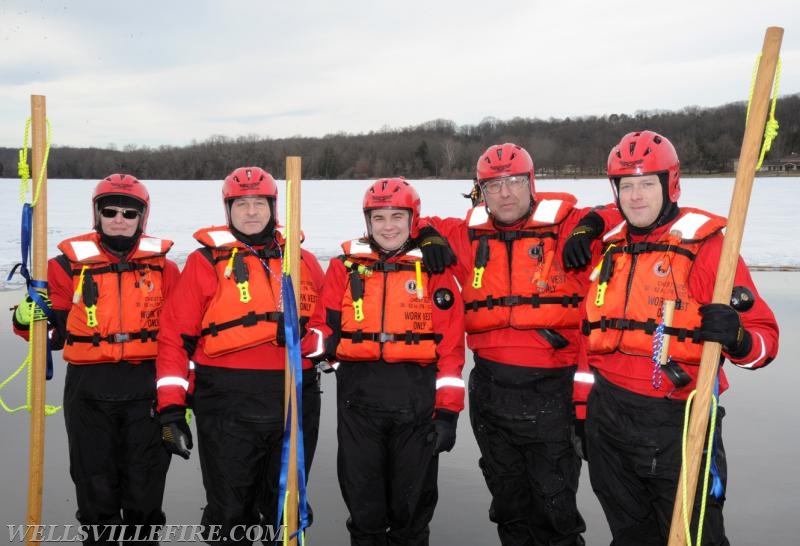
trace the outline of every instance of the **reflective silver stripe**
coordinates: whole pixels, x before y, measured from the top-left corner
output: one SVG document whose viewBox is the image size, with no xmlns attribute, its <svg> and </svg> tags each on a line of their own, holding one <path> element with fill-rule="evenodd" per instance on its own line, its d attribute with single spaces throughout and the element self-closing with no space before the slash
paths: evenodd
<svg viewBox="0 0 800 546">
<path fill-rule="evenodd" d="M 706 223 L 711 220 L 709 216 L 697 213 L 691 212 L 686 214 L 671 226 L 671 231 L 678 231 L 683 239 L 694 239 L 698 230 Z"/>
<path fill-rule="evenodd" d="M 557 200 L 543 199 L 537 203 L 533 215 L 533 219 L 538 222 L 547 223 L 553 223 L 557 217 L 557 214 L 564 200 Z"/>
<path fill-rule="evenodd" d="M 766 353 L 765 348 L 765 344 L 762 336 L 758 332 L 754 335 L 757 336 L 761 347 L 761 351 L 757 358 L 749 362 L 745 363 L 733 363 L 737 366 L 744 368 L 752 369 L 755 365 L 759 363 L 765 357 Z"/>
<path fill-rule="evenodd" d="M 162 241 L 160 238 L 150 237 L 141 237 L 139 243 L 139 250 L 146 252 L 161 252 Z"/>
<path fill-rule="evenodd" d="M 317 342 L 314 351 L 304 356 L 308 358 L 312 358 L 320 356 L 324 353 L 323 335 L 321 331 L 315 328 L 310 328 L 308 332 L 313 332 L 316 336 Z"/>
<path fill-rule="evenodd" d="M 102 253 L 94 241 L 72 241 L 70 245 L 78 261 L 82 261 L 95 256 L 98 256 Z"/>
<path fill-rule="evenodd" d="M 574 381 L 579 383 L 594 384 L 594 376 L 592 373 L 584 372 L 576 372 L 574 376 Z"/>
<path fill-rule="evenodd" d="M 237 240 L 230 231 L 222 229 L 224 230 L 218 230 L 206 232 L 212 240 L 214 245 L 218 247 L 232 244 Z"/>
<path fill-rule="evenodd" d="M 606 241 L 611 239 L 619 233 L 625 225 L 627 223 L 624 221 L 611 229 L 604 235 L 603 240 Z"/>
<path fill-rule="evenodd" d="M 463 379 L 455 377 L 445 377 L 437 379 L 436 384 L 436 389 L 444 387 L 458 387 L 463 389 L 465 386 Z"/>
<path fill-rule="evenodd" d="M 177 386 L 181 387 L 185 390 L 188 390 L 189 386 L 189 382 L 185 379 L 180 377 L 163 377 L 157 381 L 157 388 L 169 386 Z"/>
<path fill-rule="evenodd" d="M 195 363 L 193 361 L 189 360 L 189 370 L 194 370 L 195 368 Z"/>
</svg>

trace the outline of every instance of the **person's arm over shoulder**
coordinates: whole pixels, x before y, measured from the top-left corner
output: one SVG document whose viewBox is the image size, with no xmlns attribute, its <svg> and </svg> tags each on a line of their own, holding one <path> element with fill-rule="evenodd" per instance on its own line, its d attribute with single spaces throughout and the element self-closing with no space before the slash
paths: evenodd
<svg viewBox="0 0 800 546">
<path fill-rule="evenodd" d="M 175 288 L 170 290 L 161 313 L 158 338 L 158 354 L 156 362 L 158 401 L 158 411 L 170 405 L 185 406 L 187 392 L 189 388 L 189 361 L 200 335 L 202 317 L 209 302 L 216 291 L 216 274 L 212 264 L 199 252 L 193 252 L 189 256 Z"/>
<path fill-rule="evenodd" d="M 427 217 L 420 217 L 419 222 L 419 226 L 430 226 L 440 233 L 440 235 L 449 241 L 453 238 L 461 236 L 462 232 L 466 232 L 466 223 L 464 219 L 453 217 L 442 218 L 437 216 L 429 216 Z"/>
<path fill-rule="evenodd" d="M 457 413 L 464 409 L 464 392 L 465 386 L 462 374 L 465 357 L 465 325 L 463 301 L 454 278 L 448 274 L 429 276 L 428 296 L 432 299 L 432 316 L 434 332 L 442 336 L 437 346 L 438 361 L 437 366 L 436 397 L 436 409 L 443 409 Z"/>
<path fill-rule="evenodd" d="M 599 255 L 602 245 L 602 235 L 621 221 L 622 217 L 614 204 L 610 205 L 578 209 L 573 209 L 564 222 L 562 229 L 567 235 L 563 238 L 562 254 L 561 258 L 565 269 L 583 269 L 592 263 L 595 257 Z"/>
<path fill-rule="evenodd" d="M 749 347 L 745 346 L 738 352 L 729 353 L 723 350 L 726 357 L 737 366 L 750 369 L 760 368 L 770 363 L 777 355 L 779 344 L 779 328 L 773 312 L 760 295 L 743 259 L 739 255 L 734 280 L 734 291 L 739 287 L 748 291 L 752 296 L 753 304 L 749 309 L 738 311 L 739 318 L 745 339 L 749 338 Z M 722 235 L 718 234 L 707 241 L 698 252 L 689 282 L 690 291 L 701 304 L 708 304 L 712 301 L 717 268 L 722 246 Z"/>
</svg>

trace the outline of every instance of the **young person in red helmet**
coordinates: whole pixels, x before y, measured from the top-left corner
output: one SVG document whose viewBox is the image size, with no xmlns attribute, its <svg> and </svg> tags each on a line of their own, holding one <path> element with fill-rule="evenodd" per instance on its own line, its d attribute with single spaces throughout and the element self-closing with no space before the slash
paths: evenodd
<svg viewBox="0 0 800 546">
<path fill-rule="evenodd" d="M 69 449 L 70 473 L 75 485 L 78 510 L 76 516 L 81 525 L 87 525 L 85 544 L 118 544 L 119 538 L 130 538 L 140 525 L 139 537 L 149 537 L 152 527 L 165 524 L 162 502 L 170 456 L 161 443 L 161 426 L 152 413 L 155 397 L 155 363 L 160 312 L 165 298 L 175 287 L 180 273 L 176 265 L 165 257 L 173 242 L 144 235 L 149 211 L 149 193 L 143 184 L 131 175 L 113 174 L 98 183 L 92 196 L 94 231 L 62 241 L 57 247 L 64 253 L 48 262 L 48 293 L 54 315 L 51 349 L 62 349 L 67 366 L 63 405 Z M 27 337 L 31 316 L 31 305 L 26 300 L 15 309 L 14 326 L 17 333 Z M 122 537 L 117 527 L 126 524 L 129 533 Z"/>
<path fill-rule="evenodd" d="M 668 139 L 651 131 L 627 133 L 611 151 L 608 160 L 608 176 L 624 221 L 608 229 L 603 238 L 602 266 L 585 299 L 584 333 L 588 335 L 589 363 L 596 377 L 588 401 L 586 436 L 591 484 L 604 510 L 616 546 L 666 545 L 681 466 L 681 440 L 687 396 L 695 389 L 704 340 L 722 343 L 723 357 L 745 370 L 763 367 L 775 358 L 778 348 L 778 326 L 771 310 L 759 295 L 743 260 L 739 257 L 731 304 L 711 304 L 726 219 L 701 210 L 679 206 L 680 171 L 677 153 Z M 713 445 L 713 486 L 707 494 L 698 489 L 691 536 L 696 536 L 700 502 L 706 501 L 702 541 L 704 545 L 727 545 L 722 514 L 727 468 L 720 428 L 725 409 L 717 408 Z M 662 329 L 670 338 L 668 363 L 662 366 L 654 352 L 662 319 L 662 303 L 668 300 L 675 301 L 674 319 Z M 718 376 L 720 394 L 729 386 L 722 368 Z"/>
<path fill-rule="evenodd" d="M 243 529 L 257 524 L 276 525 L 284 418 L 284 377 L 285 355 L 281 285 L 282 263 L 285 241 L 277 227 L 277 187 L 272 175 L 258 167 L 235 168 L 225 179 L 221 191 L 227 225 L 201 229 L 194 234 L 203 247 L 189 255 L 176 291 L 164 307 L 157 368 L 158 380 L 158 413 L 165 429 L 164 440 L 170 450 L 188 459 L 193 442 L 184 418 L 190 379 L 190 358 L 195 364 L 192 408 L 196 419 L 199 457 L 207 501 L 202 518 L 206 542 L 224 544 L 252 544 Z M 310 469 L 318 437 L 320 396 L 317 373 L 309 359 L 303 359 L 302 420 L 306 476 Z M 310 316 L 325 277 L 314 255 L 302 249 L 300 278 L 301 324 Z M 315 336 L 310 334 L 303 341 L 313 345 Z"/>
<path fill-rule="evenodd" d="M 582 391 L 588 391 L 588 374 L 576 374 L 577 365 L 583 353 L 580 332 L 580 306 L 588 286 L 588 275 L 563 267 L 564 242 L 582 219 L 591 214 L 602 227 L 604 219 L 588 209 L 576 209 L 576 197 L 567 193 L 544 193 L 535 191 L 533 160 L 526 150 L 512 143 L 492 145 L 479 157 L 473 205 L 466 218 L 429 219 L 431 224 L 448 242 L 457 258 L 452 270 L 459 282 L 464 302 L 467 342 L 474 355 L 475 365 L 469 379 L 470 419 L 481 453 L 480 465 L 493 499 L 489 513 L 503 545 L 538 544 L 582 545 L 585 526 L 576 503 L 581 461 L 573 446 L 573 423 L 577 411 L 582 418 Z M 436 235 L 423 232 L 431 242 Z"/>
<path fill-rule="evenodd" d="M 329 360 L 337 361 L 338 473 L 341 490 L 350 515 L 347 524 L 353 546 L 397 544 L 421 546 L 429 544 L 429 527 L 438 497 L 437 482 L 439 453 L 454 448 L 457 418 L 464 405 L 464 383 L 461 376 L 464 359 L 464 332 L 463 303 L 451 274 L 431 275 L 421 264 L 418 234 L 420 199 L 416 191 L 402 178 L 379 179 L 368 188 L 362 201 L 368 236 L 342 243 L 343 254 L 330 262 L 320 302 L 309 326 L 322 331 Z"/>
</svg>

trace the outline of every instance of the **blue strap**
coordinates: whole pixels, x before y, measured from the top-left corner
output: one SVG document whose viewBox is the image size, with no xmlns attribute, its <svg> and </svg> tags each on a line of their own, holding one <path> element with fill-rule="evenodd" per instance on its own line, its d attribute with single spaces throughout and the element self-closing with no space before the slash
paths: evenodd
<svg viewBox="0 0 800 546">
<path fill-rule="evenodd" d="M 298 530 L 291 535 L 292 538 L 310 525 L 307 500 L 303 429 L 302 424 L 302 403 L 303 383 L 299 320 L 293 285 L 289 275 L 284 274 L 281 281 L 282 289 L 282 298 L 284 306 L 284 330 L 289 364 L 291 372 L 295 378 L 294 387 L 294 392 L 289 395 L 296 400 L 297 412 L 297 449 L 298 517 Z M 284 497 L 287 488 L 292 415 L 290 402 L 288 409 L 283 438 L 278 503 L 277 525 L 280 526 L 282 522 Z M 288 502 L 294 502 L 293 498 Z"/>
<path fill-rule="evenodd" d="M 33 207 L 28 203 L 24 203 L 21 216 L 21 230 L 20 234 L 21 248 L 21 263 L 15 265 L 9 273 L 6 280 L 10 281 L 18 268 L 21 276 L 25 279 L 28 295 L 37 306 L 42 309 L 51 324 L 55 325 L 55 315 L 52 309 L 41 296 L 38 290 L 46 291 L 48 287 L 47 282 L 33 279 L 28 268 L 28 263 L 32 261 L 32 243 Z M 46 379 L 50 380 L 53 376 L 53 364 L 49 341 L 46 346 Z"/>
<path fill-rule="evenodd" d="M 716 461 L 716 455 L 718 448 L 717 435 L 716 430 L 712 442 L 711 470 L 712 482 L 710 490 L 711 495 L 718 500 L 722 500 L 724 496 L 724 486 L 719 474 L 719 472 Z M 716 379 L 713 396 L 719 408 L 719 372 Z"/>
</svg>

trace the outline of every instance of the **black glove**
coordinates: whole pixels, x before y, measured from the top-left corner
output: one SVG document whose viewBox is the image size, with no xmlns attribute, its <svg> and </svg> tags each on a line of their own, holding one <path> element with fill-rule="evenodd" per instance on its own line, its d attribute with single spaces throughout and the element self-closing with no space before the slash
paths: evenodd
<svg viewBox="0 0 800 546">
<path fill-rule="evenodd" d="M 159 414 L 159 420 L 162 427 L 162 440 L 164 445 L 169 452 L 180 456 L 188 460 L 190 455 L 190 451 L 193 447 L 192 435 L 186 419 L 186 407 L 177 405 L 170 405 L 163 409 Z"/>
<path fill-rule="evenodd" d="M 434 454 L 437 455 L 443 451 L 450 452 L 454 446 L 456 439 L 456 433 L 458 413 L 443 409 L 437 409 L 435 419 L 434 417 L 435 437 Z"/>
<path fill-rule="evenodd" d="M 420 227 L 416 240 L 417 245 L 420 249 L 422 253 L 422 260 L 425 267 L 429 272 L 436 274 L 443 273 L 447 267 L 456 263 L 456 257 L 446 240 L 432 226 Z"/>
<path fill-rule="evenodd" d="M 724 351 L 733 358 L 741 358 L 747 355 L 752 347 L 752 336 L 743 328 L 738 312 L 729 305 L 712 303 L 700 307 L 698 311 L 702 314 L 700 329 L 700 336 L 703 341 L 711 341 L 720 343 Z"/>
<path fill-rule="evenodd" d="M 575 451 L 580 458 L 588 462 L 587 442 L 585 430 L 585 420 L 581 419 L 576 419 L 573 421 L 572 434 L 572 441 Z"/>
<path fill-rule="evenodd" d="M 562 257 L 565 269 L 576 268 L 582 268 L 589 264 L 592 256 L 591 251 L 591 243 L 595 239 L 603 232 L 604 226 L 604 222 L 600 216 L 593 212 L 589 212 L 578 224 L 572 231 L 568 237 L 564 245 Z"/>
</svg>

